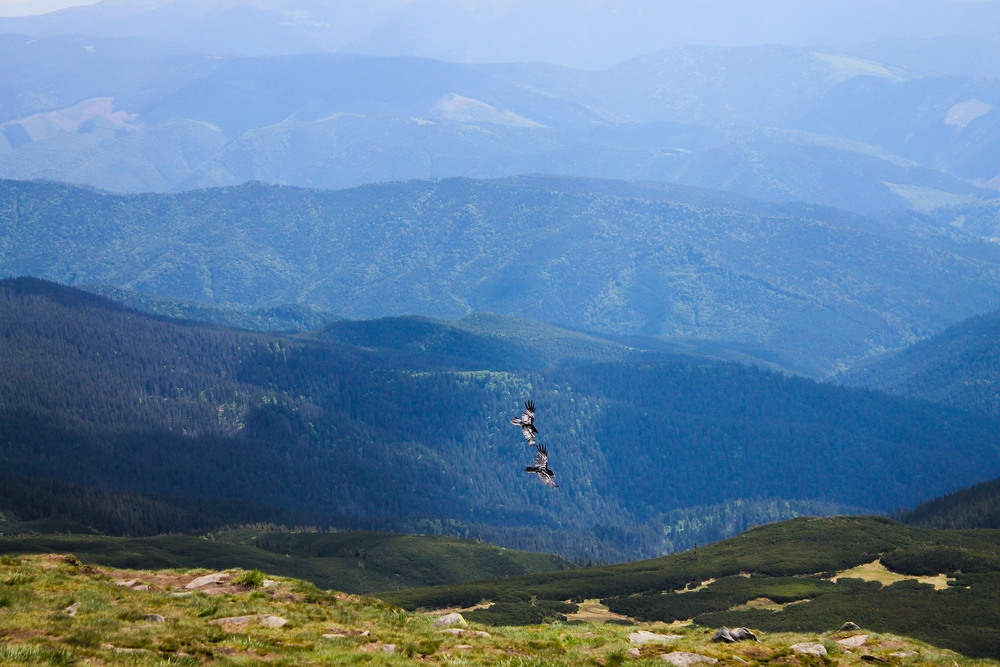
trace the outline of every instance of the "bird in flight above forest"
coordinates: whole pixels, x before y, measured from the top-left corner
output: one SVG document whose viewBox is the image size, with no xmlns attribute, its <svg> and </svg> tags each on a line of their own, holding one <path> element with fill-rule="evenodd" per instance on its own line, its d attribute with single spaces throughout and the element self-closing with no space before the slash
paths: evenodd
<svg viewBox="0 0 1000 667">
<path fill-rule="evenodd" d="M 520 427 L 528 446 L 535 446 L 537 430 L 533 424 L 535 409 L 533 401 L 529 401 L 525 403 L 525 409 L 521 417 L 511 419 L 511 423 Z"/>
<path fill-rule="evenodd" d="M 554 478 L 555 473 L 547 465 L 548 460 L 547 451 L 544 445 L 536 445 L 537 452 L 535 456 L 534 466 L 529 466 L 525 468 L 525 473 L 536 473 L 541 481 L 550 487 L 557 487 Z"/>
</svg>

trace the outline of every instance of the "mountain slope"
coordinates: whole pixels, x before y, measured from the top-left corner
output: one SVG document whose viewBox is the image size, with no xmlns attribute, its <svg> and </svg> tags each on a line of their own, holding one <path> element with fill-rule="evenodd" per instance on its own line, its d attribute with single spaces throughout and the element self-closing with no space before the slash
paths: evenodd
<svg viewBox="0 0 1000 667">
<path fill-rule="evenodd" d="M 940 238 L 884 234 L 875 222 L 840 211 L 799 205 L 770 205 L 694 189 L 647 184 L 536 177 L 486 181 L 452 180 L 374 185 L 345 191 L 313 191 L 257 184 L 169 195 L 111 195 L 50 183 L 0 182 L 0 271 L 7 275 L 33 275 L 77 285 L 103 284 L 162 296 L 255 308 L 293 302 L 355 318 L 413 314 L 452 318 L 475 311 L 517 315 L 610 334 L 637 334 L 660 338 L 690 338 L 763 348 L 783 367 L 820 376 L 876 352 L 897 347 L 985 309 L 1000 307 L 1000 251 L 972 237 Z"/>
<path fill-rule="evenodd" d="M 928 404 L 899 401 L 733 364 L 629 349 L 567 331 L 552 364 L 544 364 L 559 336 L 533 348 L 530 336 L 476 336 L 468 326 L 457 338 L 453 324 L 390 319 L 349 329 L 334 323 L 337 341 L 239 331 L 147 317 L 88 294 L 27 278 L 0 283 L 2 378 L 0 463 L 18 475 L 114 491 L 220 504 L 264 506 L 321 525 L 381 527 L 482 537 L 497 543 L 586 559 L 618 560 L 676 550 L 704 538 L 703 533 L 664 528 L 701 522 L 711 536 L 789 515 L 847 510 L 886 511 L 1000 475 L 993 421 Z M 529 398 L 539 406 L 536 423 L 561 487 L 552 491 L 522 472 L 532 456 L 509 420 Z M 436 340 L 440 351 L 419 354 L 420 341 Z"/>
<path fill-rule="evenodd" d="M 1000 480 L 991 480 L 920 504 L 909 510 L 897 513 L 897 519 L 911 525 L 928 528 L 943 528 L 962 529 L 985 528 L 1000 529 Z"/>
<path fill-rule="evenodd" d="M 863 386 L 898 395 L 919 398 L 987 415 L 995 418 L 1000 417 L 1000 312 L 993 312 L 966 320 L 901 351 L 856 368 L 837 379 L 843 383 L 856 386 Z"/>
</svg>

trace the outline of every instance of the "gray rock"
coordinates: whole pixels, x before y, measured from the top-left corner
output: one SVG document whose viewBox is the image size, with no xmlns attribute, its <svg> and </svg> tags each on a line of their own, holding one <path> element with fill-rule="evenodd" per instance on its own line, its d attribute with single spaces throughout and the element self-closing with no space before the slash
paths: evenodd
<svg viewBox="0 0 1000 667">
<path fill-rule="evenodd" d="M 713 664 L 719 662 L 716 659 L 699 654 L 681 651 L 676 651 L 671 653 L 663 654 L 659 658 L 678 667 L 688 667 L 692 665 L 703 663 L 708 664 Z"/>
<path fill-rule="evenodd" d="M 468 627 L 468 624 L 462 615 L 457 612 L 453 612 L 441 616 L 432 624 L 432 628 L 466 627 Z"/>
<path fill-rule="evenodd" d="M 68 606 L 62 612 L 70 616 L 76 616 L 77 612 L 81 606 L 81 602 L 76 602 Z"/>
<path fill-rule="evenodd" d="M 225 572 L 217 572 L 198 577 L 187 583 L 184 587 L 185 589 L 192 590 L 210 585 L 223 583 L 230 578 L 230 574 Z"/>
<path fill-rule="evenodd" d="M 852 632 L 861 630 L 860 626 L 853 622 L 849 621 L 846 622 L 840 627 L 839 632 L 848 632 L 848 631 Z"/>
<path fill-rule="evenodd" d="M 147 614 L 142 617 L 146 620 L 156 624 L 163 623 L 165 622 L 165 618 L 161 615 L 157 614 Z"/>
<path fill-rule="evenodd" d="M 489 633 L 483 631 L 479 631 L 460 628 L 445 628 L 438 631 L 441 633 L 445 633 L 457 636 L 482 637 L 487 638 L 491 636 Z"/>
<path fill-rule="evenodd" d="M 276 629 L 285 625 L 288 621 L 280 616 L 265 614 L 259 614 L 255 615 L 251 615 L 213 619 L 209 623 L 221 625 L 258 625 L 272 629 Z"/>
<path fill-rule="evenodd" d="M 668 643 L 673 640 L 680 638 L 682 635 L 672 634 L 660 634 L 642 630 L 633 632 L 629 636 L 629 642 L 632 644 L 659 644 Z"/>
<path fill-rule="evenodd" d="M 752 631 L 744 627 L 730 629 L 722 626 L 712 638 L 712 642 L 724 642 L 731 643 L 739 641 L 760 641 Z"/>
<path fill-rule="evenodd" d="M 795 652 L 801 654 L 814 655 L 822 657 L 827 656 L 828 652 L 823 644 L 815 642 L 803 642 L 792 645 L 790 648 Z"/>
<path fill-rule="evenodd" d="M 867 634 L 859 634 L 841 640 L 837 640 L 837 644 L 846 648 L 858 648 L 862 646 L 867 642 L 869 635 Z"/>
</svg>

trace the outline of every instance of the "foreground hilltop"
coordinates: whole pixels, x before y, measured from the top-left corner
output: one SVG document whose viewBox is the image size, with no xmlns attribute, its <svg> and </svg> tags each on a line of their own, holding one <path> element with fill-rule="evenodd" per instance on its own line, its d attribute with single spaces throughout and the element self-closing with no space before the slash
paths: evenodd
<svg viewBox="0 0 1000 667">
<path fill-rule="evenodd" d="M 409 609 L 476 606 L 467 615 L 482 622 L 515 623 L 567 614 L 566 600 L 576 604 L 599 600 L 609 611 L 641 622 L 692 623 L 707 628 L 746 626 L 758 631 L 822 633 L 839 627 L 847 618 L 875 632 L 907 634 L 973 656 L 1000 658 L 1000 530 L 930 530 L 911 527 L 880 517 L 835 517 L 826 519 L 800 518 L 754 528 L 727 540 L 669 556 L 630 563 L 482 582 L 381 593 L 380 598 Z"/>
<path fill-rule="evenodd" d="M 732 662 L 756 664 L 820 664 L 817 651 L 843 665 L 905 660 L 909 664 L 996 664 L 966 659 L 958 654 L 902 637 L 858 631 L 760 634 L 760 642 L 712 643 L 713 630 L 684 624 L 665 630 L 577 620 L 543 626 L 503 627 L 456 625 L 444 628 L 436 614 L 406 612 L 378 600 L 318 589 L 299 580 L 267 577 L 258 571 L 135 571 L 83 565 L 72 555 L 0 556 L 0 661 L 4 664 L 135 664 L 236 665 L 259 664 L 375 664 L 562 665 L 663 664 L 662 655 L 673 664 Z"/>
</svg>

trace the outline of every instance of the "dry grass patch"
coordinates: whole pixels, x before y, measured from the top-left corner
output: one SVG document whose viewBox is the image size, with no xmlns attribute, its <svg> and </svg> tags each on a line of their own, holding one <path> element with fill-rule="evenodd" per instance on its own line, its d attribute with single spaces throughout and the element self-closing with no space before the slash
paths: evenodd
<svg viewBox="0 0 1000 667">
<path fill-rule="evenodd" d="M 877 582 L 885 586 L 904 580 L 912 580 L 931 585 L 938 590 L 948 589 L 949 578 L 944 574 L 932 576 L 915 576 L 899 574 L 888 570 L 878 559 L 869 563 L 839 572 L 829 580 L 836 582 L 839 578 L 851 578 Z"/>
</svg>

